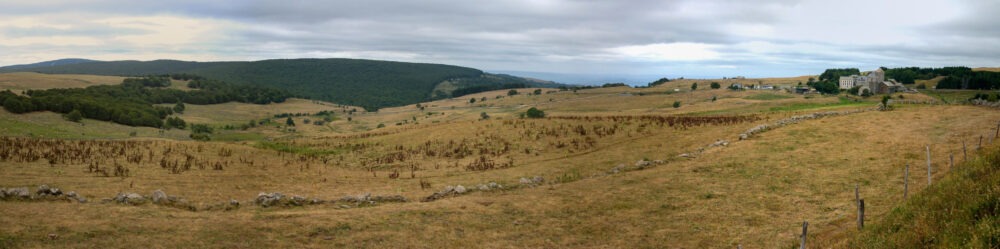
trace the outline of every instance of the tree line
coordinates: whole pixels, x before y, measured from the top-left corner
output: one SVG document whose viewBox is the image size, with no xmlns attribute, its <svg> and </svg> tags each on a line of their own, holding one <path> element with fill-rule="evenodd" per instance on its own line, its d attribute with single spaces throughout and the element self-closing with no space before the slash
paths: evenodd
<svg viewBox="0 0 1000 249">
<path fill-rule="evenodd" d="M 85 118 L 112 122 L 132 126 L 142 126 L 162 128 L 182 128 L 186 125 L 179 118 L 163 121 L 176 110 L 181 112 L 184 108 L 156 106 L 155 104 L 172 104 L 176 103 L 201 104 L 214 104 L 232 101 L 246 103 L 262 104 L 283 102 L 293 96 L 285 91 L 262 87 L 233 85 L 223 82 L 198 78 L 190 82 L 189 87 L 197 89 L 192 91 L 164 88 L 170 85 L 169 77 L 152 76 L 150 77 L 124 79 L 121 85 L 103 85 L 78 88 L 38 90 L 29 90 L 22 96 L 8 90 L 0 93 L 0 102 L 5 110 L 14 113 L 25 113 L 39 111 L 49 111 L 66 114 L 77 113 Z"/>
</svg>

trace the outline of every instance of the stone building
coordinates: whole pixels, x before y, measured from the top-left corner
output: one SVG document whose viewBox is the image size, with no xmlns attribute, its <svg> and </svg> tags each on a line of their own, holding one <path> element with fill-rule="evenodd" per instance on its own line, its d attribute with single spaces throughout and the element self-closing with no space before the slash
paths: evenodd
<svg viewBox="0 0 1000 249">
<path fill-rule="evenodd" d="M 867 89 L 869 93 L 876 94 L 890 94 L 905 90 L 905 87 L 901 84 L 893 80 L 886 81 L 885 77 L 885 73 L 881 68 L 877 68 L 876 70 L 868 72 L 864 75 L 841 76 L 839 80 L 839 87 L 842 89 L 849 89 L 855 87 L 859 87 L 859 94 L 864 92 Z"/>
</svg>

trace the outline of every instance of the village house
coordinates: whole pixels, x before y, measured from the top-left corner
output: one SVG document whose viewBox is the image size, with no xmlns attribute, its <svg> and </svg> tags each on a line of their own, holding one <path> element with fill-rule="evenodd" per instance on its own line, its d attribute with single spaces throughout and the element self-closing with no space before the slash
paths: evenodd
<svg viewBox="0 0 1000 249">
<path fill-rule="evenodd" d="M 876 70 L 868 72 L 864 75 L 859 75 L 841 76 L 839 79 L 839 85 L 840 89 L 850 89 L 854 87 L 859 87 L 858 90 L 859 94 L 860 94 L 866 91 L 872 94 L 890 94 L 907 90 L 904 86 L 893 79 L 885 80 L 885 73 L 881 68 L 877 68 Z"/>
</svg>

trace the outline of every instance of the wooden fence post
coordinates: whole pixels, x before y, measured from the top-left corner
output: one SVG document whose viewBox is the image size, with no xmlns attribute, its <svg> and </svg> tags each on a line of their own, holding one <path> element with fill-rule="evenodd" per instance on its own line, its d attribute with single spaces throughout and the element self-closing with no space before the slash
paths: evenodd
<svg viewBox="0 0 1000 249">
<path fill-rule="evenodd" d="M 858 221 L 858 227 L 859 231 L 863 230 L 864 222 L 864 212 L 865 208 L 864 201 L 865 200 L 861 199 L 858 204 L 858 218 L 857 223 Z"/>
<path fill-rule="evenodd" d="M 954 153 L 950 153 L 950 158 L 949 169 L 947 170 L 951 171 L 953 169 L 954 165 Z"/>
<path fill-rule="evenodd" d="M 965 160 L 966 162 L 968 158 L 967 157 L 967 148 L 966 143 L 963 139 L 963 163 Z"/>
<path fill-rule="evenodd" d="M 806 221 L 804 221 L 802 227 L 802 231 L 801 240 L 800 249 L 806 249 L 807 235 L 808 222 Z"/>
<path fill-rule="evenodd" d="M 908 172 L 910 166 L 908 162 L 904 171 L 904 200 L 907 199 L 908 193 L 908 178 L 909 174 Z"/>
<path fill-rule="evenodd" d="M 928 182 L 928 186 L 931 185 L 932 179 L 932 178 L 931 157 L 929 147 L 929 145 L 926 146 L 927 156 L 927 170 Z"/>
</svg>

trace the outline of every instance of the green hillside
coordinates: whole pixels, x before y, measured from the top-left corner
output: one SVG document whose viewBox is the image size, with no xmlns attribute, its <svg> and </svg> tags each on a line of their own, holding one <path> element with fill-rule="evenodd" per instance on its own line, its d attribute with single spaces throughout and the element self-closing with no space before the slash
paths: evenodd
<svg viewBox="0 0 1000 249">
<path fill-rule="evenodd" d="M 525 83 L 530 87 L 554 86 L 552 83 L 515 77 L 484 77 L 485 73 L 477 69 L 439 64 L 413 63 L 352 59 L 280 59 L 249 62 L 192 62 L 171 60 L 91 62 L 41 67 L 20 66 L 0 68 L 0 72 L 21 72 L 26 71 L 55 74 L 86 74 L 128 76 L 171 74 L 194 74 L 217 80 L 234 83 L 280 88 L 299 96 L 374 109 L 411 104 L 451 96 L 451 91 L 444 94 L 434 94 L 435 88 L 442 82 L 456 82 L 452 90 L 462 89 L 471 85 Z"/>
<path fill-rule="evenodd" d="M 1000 180 L 998 169 L 1000 165 L 1000 148 L 994 147 L 983 148 L 986 152 L 964 164 L 960 164 L 949 175 L 926 190 L 917 194 L 900 206 L 890 211 L 884 219 L 875 223 L 851 241 L 850 248 L 1000 248 Z"/>
</svg>

